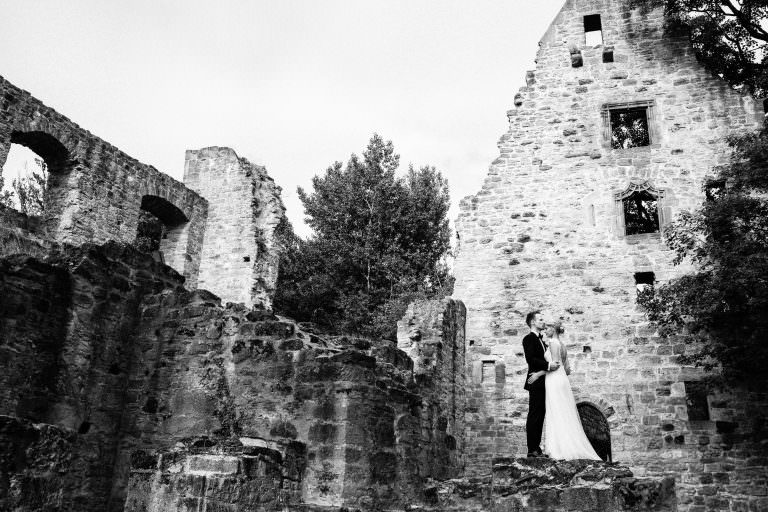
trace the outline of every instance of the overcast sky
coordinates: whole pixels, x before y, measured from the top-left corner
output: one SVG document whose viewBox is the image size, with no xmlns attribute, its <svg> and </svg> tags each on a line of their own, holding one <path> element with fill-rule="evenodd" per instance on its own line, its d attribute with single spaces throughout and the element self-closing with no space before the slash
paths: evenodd
<svg viewBox="0 0 768 512">
<path fill-rule="evenodd" d="M 131 0 L 3 0 L 0 21 L 0 75 L 130 155 L 181 180 L 185 150 L 217 145 L 232 147 L 240 155 L 264 166 L 282 188 L 289 216 L 300 234 L 307 234 L 295 187 L 310 187 L 311 176 L 322 173 L 333 162 L 361 152 L 374 131 L 393 141 L 403 166 L 434 164 L 449 180 L 452 202 L 451 219 L 456 218 L 458 199 L 478 191 L 490 163 L 499 155 L 495 144 L 508 125 L 505 114 L 528 69 L 533 69 L 537 44 L 564 0 L 406 0 L 388 1 L 348 0 Z"/>
</svg>

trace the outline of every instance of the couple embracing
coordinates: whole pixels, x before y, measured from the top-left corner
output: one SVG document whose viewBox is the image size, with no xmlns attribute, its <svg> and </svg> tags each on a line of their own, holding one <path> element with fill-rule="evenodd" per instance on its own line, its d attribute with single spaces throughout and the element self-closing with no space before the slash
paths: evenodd
<svg viewBox="0 0 768 512">
<path fill-rule="evenodd" d="M 526 322 L 532 331 L 523 338 L 523 347 L 528 369 L 524 388 L 529 392 L 529 409 L 526 425 L 528 457 L 550 457 L 554 459 L 585 459 L 600 460 L 584 432 L 569 381 L 570 367 L 568 363 L 566 348 L 559 338 L 564 331 L 560 323 L 548 326 L 540 310 L 527 314 Z M 545 451 L 541 450 L 542 430 L 545 438 Z"/>
</svg>

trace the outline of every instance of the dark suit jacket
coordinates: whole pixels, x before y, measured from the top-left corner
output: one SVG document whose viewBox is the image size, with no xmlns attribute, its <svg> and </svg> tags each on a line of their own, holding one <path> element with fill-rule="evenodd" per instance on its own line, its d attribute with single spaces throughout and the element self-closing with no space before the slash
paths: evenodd
<svg viewBox="0 0 768 512">
<path fill-rule="evenodd" d="M 540 378 L 531 385 L 526 382 L 531 373 L 548 369 L 549 364 L 544 357 L 544 349 L 540 340 L 536 334 L 531 332 L 523 338 L 523 345 L 526 361 L 528 365 L 528 371 L 526 375 L 524 389 L 528 390 L 538 388 L 544 388 L 545 378 Z"/>
</svg>

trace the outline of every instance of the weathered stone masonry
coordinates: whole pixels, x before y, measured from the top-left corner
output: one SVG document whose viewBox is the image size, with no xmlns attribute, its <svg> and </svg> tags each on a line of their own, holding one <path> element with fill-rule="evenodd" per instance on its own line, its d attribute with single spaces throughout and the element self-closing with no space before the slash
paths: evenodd
<svg viewBox="0 0 768 512">
<path fill-rule="evenodd" d="M 182 184 L 152 167 L 137 161 L 113 146 L 88 132 L 57 112 L 0 77 L 0 165 L 4 165 L 11 143 L 25 145 L 45 159 L 49 169 L 49 181 L 44 226 L 48 235 L 55 240 L 76 245 L 87 242 L 102 243 L 111 240 L 131 243 L 136 237 L 138 217 L 144 198 L 149 199 L 154 214 L 169 225 L 169 233 L 161 248 L 168 264 L 185 276 L 190 287 L 195 289 L 207 212 L 207 202 Z"/>
<path fill-rule="evenodd" d="M 159 247 L 165 262 L 185 277 L 185 286 L 192 290 L 202 287 L 210 289 L 227 301 L 268 306 L 276 279 L 278 253 L 274 246 L 274 229 L 285 214 L 279 189 L 263 168 L 252 164 L 227 148 L 211 148 L 188 152 L 184 184 L 150 166 L 138 161 L 90 133 L 0 77 L 0 168 L 4 164 L 11 144 L 20 144 L 33 150 L 47 162 L 50 173 L 44 218 L 22 223 L 26 228 L 20 238 L 36 237 L 74 245 L 112 241 L 131 243 L 135 240 L 140 210 L 149 211 L 163 222 L 166 231 Z"/>
<path fill-rule="evenodd" d="M 185 184 L 209 200 L 209 206 L 206 233 L 208 239 L 203 249 L 199 280 L 199 286 L 231 301 L 252 304 L 258 303 L 270 308 L 277 276 L 279 253 L 275 246 L 274 231 L 285 214 L 285 209 L 280 198 L 280 189 L 263 167 L 252 164 L 228 148 L 212 147 L 186 153 L 184 180 Z"/>
<path fill-rule="evenodd" d="M 529 310 L 542 309 L 553 319 L 563 319 L 574 369 L 571 379 L 578 400 L 590 413 L 592 426 L 601 420 L 609 427 L 612 458 L 629 464 L 635 472 L 676 474 L 680 509 L 691 510 L 766 506 L 766 463 L 764 447 L 755 441 L 764 431 L 765 395 L 738 393 L 729 403 L 711 393 L 704 403 L 707 417 L 690 422 L 687 400 L 692 400 L 691 383 L 702 378 L 700 369 L 680 366 L 675 359 L 687 349 L 682 339 L 657 337 L 635 305 L 635 278 L 651 272 L 662 282 L 687 269 L 677 268 L 658 233 L 626 235 L 622 199 L 635 190 L 651 190 L 657 199 L 661 226 L 682 210 L 695 208 L 703 199 L 702 181 L 715 165 L 727 161 L 726 135 L 758 128 L 763 113 L 755 101 L 734 91 L 698 64 L 686 38 L 665 35 L 661 10 L 644 13 L 622 1 L 568 0 L 540 42 L 535 71 L 530 71 L 508 114 L 510 128 L 499 140 L 500 156 L 492 163 L 480 193 L 463 199 L 457 227 L 461 247 L 455 264 L 456 293 L 467 305 L 467 465 L 469 473 L 485 473 L 492 457 L 523 455 L 527 395 L 523 390 L 525 364 L 520 340 L 527 331 L 523 318 Z M 644 110 L 648 119 L 651 145 L 626 149 L 611 149 L 611 111 L 631 108 Z M 600 15 L 603 45 L 585 45 L 585 16 Z"/>
<path fill-rule="evenodd" d="M 184 291 L 180 275 L 129 247 L 112 243 L 105 246 L 64 247 L 43 261 L 21 255 L 0 259 L 0 296 L 8 298 L 0 306 L 0 445 L 8 456 L 0 456 L 0 510 L 45 510 L 45 506 L 76 511 L 124 510 L 138 511 L 292 509 L 308 506 L 399 507 L 426 501 L 423 491 L 429 480 L 456 477 L 461 471 L 462 429 L 454 430 L 462 390 L 449 363 L 415 380 L 411 358 L 390 344 L 358 339 L 319 337 L 265 311 L 232 304 L 222 308 L 219 298 L 206 291 Z M 427 306 L 442 332 L 425 331 L 425 337 L 444 347 L 447 361 L 460 361 L 463 353 L 463 305 L 447 299 L 442 305 Z"/>
</svg>

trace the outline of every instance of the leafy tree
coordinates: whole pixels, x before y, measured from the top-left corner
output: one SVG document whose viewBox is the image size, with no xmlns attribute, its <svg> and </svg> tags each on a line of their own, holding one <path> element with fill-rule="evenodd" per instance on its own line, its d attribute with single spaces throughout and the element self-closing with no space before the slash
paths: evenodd
<svg viewBox="0 0 768 512">
<path fill-rule="evenodd" d="M 657 199 L 646 191 L 634 193 L 623 201 L 626 234 L 630 235 L 655 232 L 659 230 Z"/>
<path fill-rule="evenodd" d="M 763 382 L 768 381 L 768 343 L 768 201 L 768 122 L 761 131 L 728 139 L 734 153 L 729 164 L 716 169 L 716 176 L 707 182 L 707 200 L 696 212 L 683 212 L 665 232 L 668 244 L 676 253 L 676 264 L 687 258 L 697 266 L 696 272 L 671 281 L 655 290 L 649 289 L 639 295 L 639 301 L 647 310 L 648 318 L 659 325 L 662 334 L 686 332 L 699 349 L 695 354 L 684 357 L 683 362 L 700 364 L 709 369 L 721 365 L 725 379 Z"/>
<path fill-rule="evenodd" d="M 611 111 L 611 141 L 613 149 L 624 149 L 636 147 L 647 146 L 650 144 L 648 125 L 646 115 L 646 109 L 629 109 L 623 110 Z"/>
<path fill-rule="evenodd" d="M 768 92 L 768 2 L 764 0 L 631 0 L 633 6 L 639 6 L 646 10 L 658 7 L 664 7 L 666 29 L 671 33 L 688 33 L 699 60 L 713 73 L 724 78 L 733 86 L 759 97 L 765 97 Z"/>
<path fill-rule="evenodd" d="M 400 162 L 392 144 L 374 134 L 361 158 L 353 154 L 345 166 L 339 161 L 329 167 L 324 175 L 313 178 L 311 194 L 300 188 L 298 192 L 314 234 L 309 240 L 300 240 L 289 228 L 281 228 L 281 236 L 286 249 L 281 264 L 275 308 L 300 320 L 311 320 L 338 331 L 388 337 L 394 336 L 395 322 L 404 312 L 410 298 L 438 294 L 452 286 L 444 260 L 451 246 L 447 216 L 449 201 L 447 182 L 433 167 L 409 168 L 404 177 L 395 176 Z"/>
<path fill-rule="evenodd" d="M 163 223 L 153 214 L 145 210 L 140 209 L 136 237 L 134 245 L 140 252 L 151 253 L 160 249 L 160 244 L 162 239 L 164 227 Z"/>
<path fill-rule="evenodd" d="M 4 190 L 4 179 L 0 171 L 0 205 L 9 208 L 14 208 L 13 199 L 13 192 L 9 190 Z"/>
<path fill-rule="evenodd" d="M 31 170 L 27 169 L 27 173 L 24 176 L 14 179 L 12 185 L 19 202 L 19 210 L 26 215 L 37 216 L 42 215 L 45 209 L 45 203 L 44 198 L 47 185 L 48 175 L 47 164 L 40 158 L 35 158 L 36 169 Z"/>
</svg>

